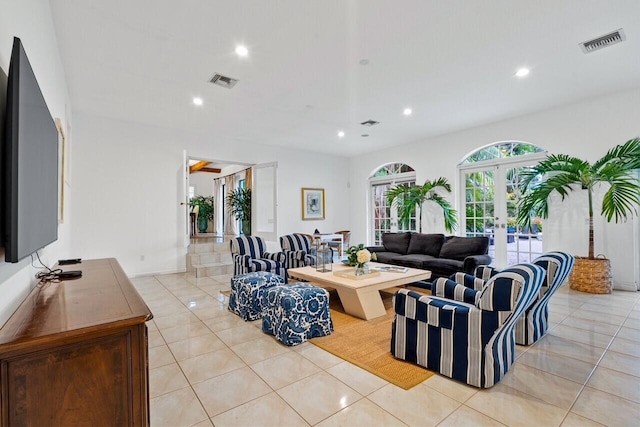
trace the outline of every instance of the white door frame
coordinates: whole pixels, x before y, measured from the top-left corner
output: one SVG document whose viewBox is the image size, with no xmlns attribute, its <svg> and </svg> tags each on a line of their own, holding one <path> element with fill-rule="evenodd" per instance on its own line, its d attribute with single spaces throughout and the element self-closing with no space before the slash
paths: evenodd
<svg viewBox="0 0 640 427">
<path fill-rule="evenodd" d="M 391 186 L 412 182 L 416 182 L 416 172 L 405 172 L 403 173 L 369 178 L 368 182 L 369 202 L 369 206 L 370 212 L 369 217 L 371 221 L 371 227 L 369 231 L 370 238 L 369 242 L 375 242 L 375 217 L 375 202 L 372 191 L 373 185 L 388 184 Z M 398 222 L 397 209 L 390 209 L 390 232 L 398 232 Z M 416 217 L 416 228 L 418 226 L 420 219 Z"/>
<path fill-rule="evenodd" d="M 182 185 L 179 185 L 179 205 L 181 209 L 179 211 L 179 223 L 184 224 L 184 227 L 180 227 L 180 234 L 182 237 L 182 247 L 187 248 L 190 243 L 190 220 L 189 197 L 189 158 L 186 150 L 183 150 L 182 171 L 180 180 Z"/>
<path fill-rule="evenodd" d="M 277 242 L 278 231 L 277 224 L 277 162 L 268 162 L 252 166 L 252 181 L 251 185 L 252 197 L 252 215 L 251 234 L 255 236 L 261 237 L 267 242 Z"/>
<path fill-rule="evenodd" d="M 507 202 L 505 198 L 506 194 L 504 190 L 506 187 L 506 169 L 528 166 L 534 164 L 546 158 L 546 153 L 535 153 L 521 156 L 501 158 L 485 161 L 458 165 L 460 189 L 458 192 L 460 223 L 463 228 L 462 234 L 466 233 L 466 184 L 465 174 L 472 172 L 485 172 L 490 170 L 494 170 L 494 252 L 495 250 L 493 264 L 498 270 L 507 267 Z"/>
</svg>

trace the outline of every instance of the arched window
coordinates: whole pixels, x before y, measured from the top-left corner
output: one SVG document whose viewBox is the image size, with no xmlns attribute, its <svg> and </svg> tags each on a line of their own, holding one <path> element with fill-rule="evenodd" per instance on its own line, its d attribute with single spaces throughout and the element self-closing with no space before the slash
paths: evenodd
<svg viewBox="0 0 640 427">
<path fill-rule="evenodd" d="M 520 195 L 518 186 L 521 170 L 535 164 L 546 156 L 546 151 L 535 145 L 518 141 L 503 141 L 479 149 L 468 155 L 458 166 L 460 177 L 460 208 L 461 223 L 467 236 L 486 236 L 490 238 L 489 253 L 494 260 L 494 265 L 499 268 L 518 263 L 530 261 L 542 253 L 542 224 L 540 219 L 533 219 L 536 226 L 526 230 L 519 229 L 515 223 L 517 215 L 517 206 Z"/>
<path fill-rule="evenodd" d="M 500 142 L 493 145 L 482 148 L 474 152 L 463 160 L 462 164 L 509 158 L 536 153 L 544 153 L 543 149 L 537 146 L 527 143 L 521 142 L 510 141 L 506 142 Z"/>
<path fill-rule="evenodd" d="M 407 231 L 415 231 L 416 227 L 416 221 L 413 216 L 407 229 L 399 229 L 396 210 L 387 205 L 386 194 L 387 190 L 395 185 L 404 184 L 411 186 L 415 185 L 415 172 L 413 168 L 403 163 L 390 163 L 379 168 L 371 175 L 369 179 L 371 199 L 371 239 L 374 245 L 380 245 L 382 233 L 386 232 Z"/>
</svg>

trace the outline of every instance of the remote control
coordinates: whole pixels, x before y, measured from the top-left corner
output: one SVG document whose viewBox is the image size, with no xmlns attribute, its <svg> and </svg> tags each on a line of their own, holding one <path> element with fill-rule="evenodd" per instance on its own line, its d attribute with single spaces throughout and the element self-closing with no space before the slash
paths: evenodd
<svg viewBox="0 0 640 427">
<path fill-rule="evenodd" d="M 58 260 L 58 265 L 64 265 L 81 263 L 81 259 L 79 258 L 77 259 L 68 259 Z"/>
<path fill-rule="evenodd" d="M 70 271 L 65 271 L 58 273 L 57 277 L 60 279 L 64 279 L 77 278 L 82 276 L 82 271 L 78 270 L 74 270 Z"/>
</svg>

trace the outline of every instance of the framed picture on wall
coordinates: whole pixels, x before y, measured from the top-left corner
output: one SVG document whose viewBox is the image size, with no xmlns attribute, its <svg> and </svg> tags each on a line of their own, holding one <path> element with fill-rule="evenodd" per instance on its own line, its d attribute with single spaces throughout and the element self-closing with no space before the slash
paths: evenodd
<svg viewBox="0 0 640 427">
<path fill-rule="evenodd" d="M 325 193 L 323 188 L 302 188 L 301 198 L 302 204 L 302 220 L 321 220 L 325 219 Z"/>
</svg>

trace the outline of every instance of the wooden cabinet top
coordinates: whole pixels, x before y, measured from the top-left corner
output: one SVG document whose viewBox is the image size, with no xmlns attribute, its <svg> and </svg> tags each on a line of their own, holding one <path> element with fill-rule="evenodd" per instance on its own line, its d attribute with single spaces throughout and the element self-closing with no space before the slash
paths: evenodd
<svg viewBox="0 0 640 427">
<path fill-rule="evenodd" d="M 64 270 L 82 270 L 83 274 L 81 278 L 65 280 L 57 283 L 53 282 L 38 284 L 0 330 L 0 350 L 7 351 L 25 344 L 46 340 L 52 336 L 74 336 L 88 333 L 99 329 L 104 330 L 106 326 L 111 325 L 115 328 L 127 325 L 142 323 L 152 318 L 152 314 L 116 260 L 111 259 L 84 260 L 78 264 L 62 266 Z"/>
</svg>

